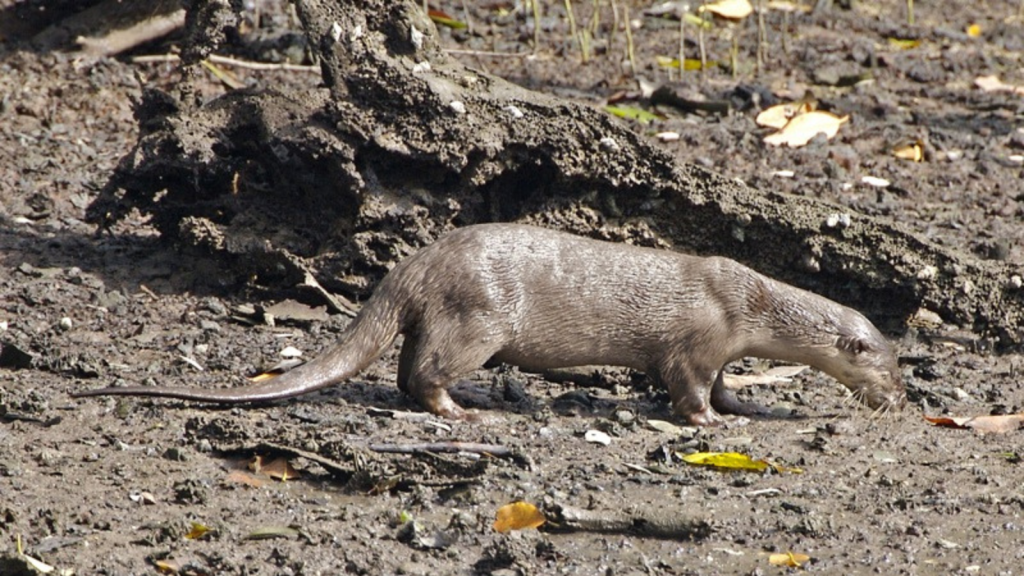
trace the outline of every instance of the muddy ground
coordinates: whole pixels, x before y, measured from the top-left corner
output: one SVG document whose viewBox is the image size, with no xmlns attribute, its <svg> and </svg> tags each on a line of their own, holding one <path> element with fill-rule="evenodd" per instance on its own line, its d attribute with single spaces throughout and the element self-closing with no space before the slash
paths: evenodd
<svg viewBox="0 0 1024 576">
<path fill-rule="evenodd" d="M 829 574 L 1021 574 L 1024 561 L 1024 493 L 1020 432 L 990 435 L 930 426 L 921 414 L 973 415 L 1024 412 L 1018 353 L 993 354 L 986 338 L 947 325 L 927 330 L 905 324 L 883 326 L 898 348 L 912 403 L 903 414 L 875 419 L 830 378 L 809 370 L 789 383 L 747 386 L 740 396 L 772 407 L 776 416 L 725 429 L 658 432 L 647 421 L 672 420 L 663 391 L 651 389 L 639 375 L 614 370 L 574 383 L 557 383 L 510 369 L 480 372 L 452 392 L 461 403 L 501 417 L 486 424 L 397 419 L 377 410 L 417 411 L 394 386 L 395 350 L 349 384 L 302 399 L 253 407 L 219 408 L 158 399 L 71 399 L 69 392 L 121 382 L 210 387 L 232 384 L 276 362 L 286 345 L 312 356 L 332 342 L 348 317 L 279 318 L 273 327 L 249 312 L 282 300 L 263 287 L 224 286 L 215 266 L 164 245 L 143 217 L 129 218 L 103 236 L 83 220 L 85 210 L 138 135 L 130 104 L 144 86 L 169 88 L 178 78 L 175 63 L 134 64 L 126 57 L 92 62 L 61 51 L 6 50 L 0 61 L 0 490 L 0 574 L 29 573 L 15 551 L 19 539 L 28 555 L 75 574 L 148 574 L 162 561 L 187 574 L 550 574 L 765 574 L 786 571 L 769 563 L 769 553 L 790 551 L 811 556 L 803 570 Z M 1024 96 L 977 89 L 975 77 L 994 73 L 1009 84 L 1024 85 L 1022 23 L 1017 2 L 916 3 L 916 26 L 905 25 L 905 4 L 886 0 L 812 15 L 768 13 L 768 55 L 759 78 L 753 77 L 754 28 L 743 24 L 737 79 L 720 66 L 707 71 L 703 93 L 725 95 L 760 86 L 764 98 L 799 99 L 811 91 L 823 106 L 853 117 L 834 140 L 795 150 L 766 148 L 744 97 L 726 114 L 659 109 L 665 117 L 637 131 L 680 133 L 663 146 L 682 161 L 697 162 L 760 188 L 813 196 L 896 221 L 932 240 L 983 257 L 1021 263 Z M 460 1 L 435 5 L 473 28 L 440 34 L 465 62 L 528 87 L 600 106 L 616 93 L 639 91 L 626 62 L 625 34 L 599 36 L 591 61 L 582 64 L 560 3 L 546 3 L 538 51 L 531 53 L 532 28 L 512 4 L 475 2 L 467 18 Z M 708 522 L 711 533 L 641 535 L 625 532 L 530 530 L 503 535 L 491 529 L 497 507 L 516 500 L 586 509 L 597 515 Z M 654 58 L 678 54 L 677 21 L 646 15 L 631 3 L 637 75 L 656 85 L 671 80 Z M 741 452 L 801 469 L 804 473 L 725 473 L 687 466 L 674 455 L 696 449 Z M 517 458 L 456 454 L 384 454 L 373 445 L 448 441 L 501 444 Z M 282 482 L 246 469 L 252 455 L 287 455 L 302 476 Z M 316 72 L 234 70 L 245 82 L 317 86 Z M 718 26 L 707 35 L 710 59 L 728 60 L 728 27 Z M 890 149 L 906 141 L 920 141 L 924 162 L 897 159 Z M 176 44 L 174 38 L 137 49 L 136 54 L 166 53 Z M 869 72 L 872 81 L 831 87 L 831 79 Z M 184 538 L 194 522 L 214 529 L 200 539 Z M 585 441 L 588 429 L 608 433 L 608 446 Z M 213 98 L 227 89 L 211 75 L 204 96 Z M 269 443 L 318 454 L 321 461 L 272 448 Z M 887 179 L 887 189 L 863 184 L 863 176 Z M 756 373 L 764 363 L 744 362 L 735 371 Z M 578 23 L 590 19 L 587 4 L 576 4 Z M 701 87 L 700 72 L 686 71 L 688 84 Z M 287 27 L 288 17 L 266 19 L 269 27 Z M 913 48 L 890 39 L 920 39 Z M 271 539 L 252 534 L 276 527 Z"/>
</svg>

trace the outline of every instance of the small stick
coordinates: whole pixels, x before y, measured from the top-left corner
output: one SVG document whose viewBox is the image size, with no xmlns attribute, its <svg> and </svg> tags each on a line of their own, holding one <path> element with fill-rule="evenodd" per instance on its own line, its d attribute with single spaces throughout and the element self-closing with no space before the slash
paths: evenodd
<svg viewBox="0 0 1024 576">
<path fill-rule="evenodd" d="M 619 15 L 616 0 L 610 0 L 610 4 L 612 11 L 612 26 L 609 35 L 607 54 L 611 54 L 619 24 Z"/>
<path fill-rule="evenodd" d="M 755 73 L 756 77 L 760 77 L 764 63 L 764 56 L 766 51 L 767 35 L 765 24 L 763 0 L 757 0 L 757 27 L 758 31 L 757 36 L 756 59 L 756 69 Z"/>
<path fill-rule="evenodd" d="M 698 29 L 698 41 L 701 66 L 701 79 L 702 83 L 706 83 L 707 58 L 704 35 L 704 28 L 703 24 Z M 702 8 L 704 8 L 701 12 L 702 19 L 706 21 L 707 17 L 706 4 L 707 4 L 706 0 L 702 0 Z"/>
<path fill-rule="evenodd" d="M 587 61 L 586 55 L 583 51 L 583 43 L 577 28 L 574 12 L 571 4 L 571 0 L 564 0 L 564 3 L 568 20 L 570 25 L 570 35 L 579 45 L 581 52 L 581 57 L 583 62 Z"/>
<path fill-rule="evenodd" d="M 679 48 L 678 52 L 679 70 L 679 79 L 682 80 L 685 69 L 685 9 L 681 9 L 679 16 L 680 20 L 679 31 Z"/>
<path fill-rule="evenodd" d="M 468 453 L 500 457 L 512 458 L 517 455 L 510 449 L 501 445 L 451 441 L 451 442 L 415 443 L 404 444 L 386 443 L 371 444 L 366 447 L 373 452 L 405 454 L 434 453 Z"/>
<path fill-rule="evenodd" d="M 908 25 L 915 25 L 914 10 L 914 4 L 913 0 L 906 0 L 907 10 L 907 19 Z"/>
<path fill-rule="evenodd" d="M 539 0 L 532 0 L 532 6 L 535 25 L 534 24 L 533 37 L 534 44 L 533 51 L 535 55 L 539 49 L 540 23 L 541 14 L 539 4 Z"/>
<path fill-rule="evenodd" d="M 631 28 L 631 22 L 629 16 L 629 3 L 623 5 L 625 25 L 625 31 L 627 43 L 627 55 L 630 63 L 632 75 L 636 76 L 637 70 L 635 56 L 635 50 Z"/>
<path fill-rule="evenodd" d="M 518 58 L 529 57 L 530 54 L 489 51 L 458 49 L 444 49 L 443 51 L 449 54 L 495 57 L 503 57 Z"/>
<path fill-rule="evenodd" d="M 311 72 L 320 72 L 320 67 L 316 66 L 298 65 L 286 63 L 268 63 L 248 61 L 217 55 L 211 55 L 206 59 L 215 64 L 226 65 L 247 69 L 256 70 L 277 70 Z M 180 62 L 180 57 L 175 54 L 158 55 L 136 56 L 132 58 L 132 63 L 147 63 Z"/>
<path fill-rule="evenodd" d="M 557 504 L 544 508 L 545 515 L 551 520 L 545 528 L 554 531 L 585 531 L 589 532 L 623 534 L 683 540 L 704 539 L 714 531 L 708 521 L 700 518 L 690 518 L 676 510 L 665 507 L 649 509 L 621 511 L 583 509 Z"/>
</svg>

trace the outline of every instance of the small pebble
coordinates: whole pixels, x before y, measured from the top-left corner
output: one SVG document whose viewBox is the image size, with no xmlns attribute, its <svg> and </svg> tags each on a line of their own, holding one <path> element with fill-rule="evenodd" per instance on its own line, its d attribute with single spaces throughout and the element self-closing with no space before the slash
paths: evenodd
<svg viewBox="0 0 1024 576">
<path fill-rule="evenodd" d="M 68 317 L 62 317 L 59 321 L 59 328 L 64 331 L 70 330 L 73 326 L 72 320 Z"/>
</svg>

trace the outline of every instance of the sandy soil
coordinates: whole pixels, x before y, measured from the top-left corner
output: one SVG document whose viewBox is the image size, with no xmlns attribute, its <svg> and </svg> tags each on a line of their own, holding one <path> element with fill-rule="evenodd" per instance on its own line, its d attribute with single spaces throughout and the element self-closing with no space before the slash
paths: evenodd
<svg viewBox="0 0 1024 576">
<path fill-rule="evenodd" d="M 64 53 L 9 50 L 0 55 L 0 556 L 0 574 L 33 574 L 16 552 L 16 539 L 30 556 L 77 574 L 148 574 L 164 561 L 185 574 L 600 574 L 763 574 L 785 571 L 769 564 L 769 553 L 792 551 L 812 557 L 805 570 L 829 574 L 1021 574 L 1024 560 L 1024 483 L 1021 472 L 1021 431 L 988 435 L 931 426 L 921 414 L 975 415 L 1024 412 L 1019 354 L 992 355 L 990 342 L 949 325 L 925 333 L 910 325 L 884 327 L 898 347 L 912 405 L 903 413 L 880 419 L 848 401 L 841 385 L 810 370 L 788 383 L 750 385 L 740 395 L 771 407 L 776 416 L 725 429 L 657 431 L 649 420 L 672 420 L 664 395 L 635 374 L 609 370 L 576 383 L 557 383 L 509 369 L 479 372 L 452 392 L 461 403 L 499 416 L 499 422 L 480 424 L 392 418 L 384 410 L 418 410 L 394 385 L 394 350 L 350 384 L 299 400 L 231 409 L 160 400 L 71 399 L 68 392 L 115 382 L 220 387 L 275 363 L 286 345 L 313 355 L 333 342 L 346 317 L 251 322 L 248 308 L 273 305 L 262 290 L 218 286 L 217 271 L 162 244 L 142 217 L 129 219 L 105 236 L 83 222 L 84 210 L 138 135 L 130 104 L 147 87 L 167 87 L 177 79 L 174 63 L 135 65 L 126 58 L 86 62 Z M 759 188 L 820 197 L 864 213 L 889 217 L 932 240 L 986 258 L 1022 262 L 1021 193 L 1024 97 L 975 87 L 977 76 L 995 74 L 1009 84 L 1024 85 L 1022 23 L 1016 2 L 918 3 L 916 26 L 906 26 L 903 2 L 885 1 L 819 15 L 769 13 L 767 55 L 760 78 L 753 77 L 755 28 L 741 25 L 738 78 L 721 68 L 684 74 L 693 90 L 734 103 L 727 115 L 656 108 L 663 118 L 635 128 L 645 133 L 677 132 L 680 139 L 662 144 L 684 161 L 699 162 Z M 532 29 L 511 4 L 480 2 L 466 16 L 461 1 L 438 6 L 473 29 L 441 32 L 467 63 L 530 87 L 602 106 L 615 94 L 640 92 L 627 66 L 624 34 L 599 34 L 591 61 L 582 64 L 561 3 L 545 3 L 540 50 L 531 52 Z M 707 521 L 710 535 L 646 537 L 628 533 L 545 529 L 498 534 L 491 528 L 498 506 L 517 500 L 589 510 L 598 515 Z M 812 93 L 823 108 L 852 116 L 836 138 L 796 149 L 766 147 L 753 117 L 769 101 L 802 99 Z M 638 76 L 657 86 L 671 79 L 654 58 L 678 55 L 678 21 L 643 15 L 641 5 L 630 5 Z M 737 451 L 802 469 L 803 473 L 725 473 L 689 466 L 676 455 L 694 450 Z M 521 457 L 504 458 L 466 454 L 386 454 L 377 445 L 452 441 L 503 444 Z M 282 482 L 247 469 L 255 455 L 286 455 L 302 476 Z M 316 73 L 237 71 L 253 83 L 316 85 Z M 718 25 L 707 35 L 709 58 L 728 61 L 729 28 Z M 894 158 L 892 147 L 919 140 L 925 162 Z M 830 79 L 869 72 L 873 80 L 850 86 L 828 86 Z M 608 446 L 584 440 L 589 429 L 609 434 Z M 213 529 L 200 539 L 185 538 L 194 522 Z M 590 20 L 590 3 L 576 3 L 578 23 Z M 863 183 L 865 175 L 890 181 L 885 189 Z M 207 97 L 227 90 L 211 76 Z M 763 363 L 744 362 L 735 371 L 761 371 Z M 610 7 L 604 3 L 602 27 L 611 23 Z M 981 26 L 977 38 L 964 32 L 971 23 Z M 920 39 L 914 48 L 893 40 Z M 138 52 L 166 51 L 163 43 Z"/>
</svg>

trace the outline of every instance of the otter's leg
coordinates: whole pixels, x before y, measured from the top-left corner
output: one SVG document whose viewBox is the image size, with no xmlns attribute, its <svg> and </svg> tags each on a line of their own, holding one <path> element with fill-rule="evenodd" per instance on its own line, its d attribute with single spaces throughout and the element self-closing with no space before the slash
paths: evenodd
<svg viewBox="0 0 1024 576">
<path fill-rule="evenodd" d="M 724 367 L 723 370 L 719 370 L 717 376 L 711 389 L 710 398 L 711 406 L 720 413 L 747 416 L 761 416 L 770 414 L 769 409 L 754 403 L 747 403 L 739 401 L 732 392 L 725 388 L 723 377 Z"/>
<path fill-rule="evenodd" d="M 710 402 L 714 370 L 691 365 L 679 359 L 680 355 L 673 355 L 678 359 L 670 361 L 654 371 L 658 378 L 667 387 L 674 412 L 687 420 L 689 424 L 696 426 L 719 426 L 725 424 L 725 420 L 715 411 Z"/>
<path fill-rule="evenodd" d="M 405 334 L 404 339 L 399 358 L 397 372 L 397 385 L 400 390 L 406 394 L 410 394 L 409 383 L 413 368 L 413 364 L 418 346 L 417 337 L 412 334 Z"/>
<path fill-rule="evenodd" d="M 456 420 L 476 419 L 475 415 L 462 408 L 450 396 L 446 387 L 459 376 L 479 367 L 497 352 L 494 342 L 482 328 L 475 330 L 469 325 L 445 326 L 433 325 L 429 334 L 422 334 L 408 351 L 403 347 L 399 366 L 408 357 L 407 366 L 408 373 L 405 379 L 406 391 L 415 398 L 428 411 L 445 418 Z"/>
</svg>

